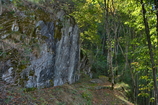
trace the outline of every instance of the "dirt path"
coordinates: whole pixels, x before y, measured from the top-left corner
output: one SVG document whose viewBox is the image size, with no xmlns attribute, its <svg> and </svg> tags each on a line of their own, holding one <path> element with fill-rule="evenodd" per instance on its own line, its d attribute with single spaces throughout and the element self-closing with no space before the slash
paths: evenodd
<svg viewBox="0 0 158 105">
<path fill-rule="evenodd" d="M 111 83 L 106 80 L 96 79 L 92 79 L 90 80 L 82 80 L 82 81 L 71 85 L 67 84 L 66 84 L 62 86 L 58 86 L 49 88 L 33 90 L 27 90 L 26 88 L 22 88 L 14 86 L 13 87 L 9 85 L 4 85 L 4 82 L 0 82 L 0 105 L 135 105 L 127 101 L 127 100 L 124 94 L 119 90 L 115 89 L 116 90 L 111 90 L 110 85 L 111 87 Z"/>
</svg>

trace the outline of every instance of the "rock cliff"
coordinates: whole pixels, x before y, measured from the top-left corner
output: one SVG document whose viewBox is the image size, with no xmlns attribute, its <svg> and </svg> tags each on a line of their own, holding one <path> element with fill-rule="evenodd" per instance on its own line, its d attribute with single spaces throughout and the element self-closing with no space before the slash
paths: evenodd
<svg viewBox="0 0 158 105">
<path fill-rule="evenodd" d="M 7 4 L 11 7 L 5 9 L 0 17 L 0 33 L 0 75 L 1 79 L 7 82 L 29 88 L 34 87 L 42 88 L 46 87 L 55 86 L 61 85 L 65 83 L 73 83 L 79 79 L 78 69 L 79 59 L 79 30 L 77 25 L 73 17 L 69 15 L 66 9 L 59 7 L 58 8 L 56 4 L 52 4 L 48 6 L 34 4 L 25 0 L 24 2 L 18 4 L 16 7 L 12 4 Z"/>
</svg>

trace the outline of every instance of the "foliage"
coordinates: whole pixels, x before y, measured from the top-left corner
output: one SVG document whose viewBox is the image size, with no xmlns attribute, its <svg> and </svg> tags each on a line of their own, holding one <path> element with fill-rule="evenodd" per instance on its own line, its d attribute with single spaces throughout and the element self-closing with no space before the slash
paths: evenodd
<svg viewBox="0 0 158 105">
<path fill-rule="evenodd" d="M 145 34 L 145 28 L 143 19 L 142 14 L 142 6 L 138 0 L 118 0 L 113 2 L 112 0 L 107 1 L 106 5 L 111 13 L 106 14 L 104 4 L 104 2 L 100 0 L 81 0 L 85 2 L 73 0 L 77 4 L 76 11 L 72 14 L 75 18 L 80 27 L 81 31 L 81 46 L 87 53 L 87 55 L 93 55 L 88 57 L 93 58 L 92 66 L 92 70 L 95 74 L 94 77 L 97 77 L 102 74 L 107 75 L 108 66 L 106 66 L 107 62 L 108 62 L 107 55 L 102 53 L 103 43 L 102 41 L 105 36 L 107 39 L 107 35 L 103 33 L 107 33 L 104 28 L 104 24 L 107 25 L 110 31 L 110 37 L 112 37 L 112 49 L 115 49 L 116 46 L 118 46 L 118 52 L 115 56 L 115 52 L 112 53 L 113 57 L 112 56 L 113 62 L 113 72 L 117 74 L 115 75 L 118 80 L 117 75 L 125 75 L 119 78 L 122 80 L 127 82 L 131 87 L 131 91 L 138 91 L 135 96 L 139 98 L 140 96 L 147 97 L 147 96 L 153 98 L 150 94 L 153 89 L 153 78 L 151 65 L 149 53 L 149 50 L 147 46 L 147 40 Z M 148 20 L 150 30 L 151 42 L 153 46 L 153 51 L 155 55 L 154 58 L 155 62 L 157 62 L 157 42 L 156 22 L 155 11 L 152 10 L 152 6 L 153 2 L 146 0 L 145 2 L 146 16 Z M 114 27 L 118 21 L 118 26 L 119 28 L 117 32 L 118 36 L 117 40 L 114 40 Z M 108 42 L 105 42 L 105 49 L 109 49 Z M 108 23 L 104 23 L 107 19 L 108 16 L 109 22 L 111 22 L 109 26 Z M 137 85 L 136 88 L 132 85 Z M 127 78 L 130 76 L 132 78 Z M 124 65 L 125 62 L 125 67 Z"/>
</svg>

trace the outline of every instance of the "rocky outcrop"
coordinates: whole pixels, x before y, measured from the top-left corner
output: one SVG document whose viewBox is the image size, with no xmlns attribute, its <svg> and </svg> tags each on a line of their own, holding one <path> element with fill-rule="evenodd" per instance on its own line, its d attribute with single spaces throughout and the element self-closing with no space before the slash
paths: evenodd
<svg viewBox="0 0 158 105">
<path fill-rule="evenodd" d="M 0 16 L 2 13 L 2 1 L 0 0 Z"/>
<path fill-rule="evenodd" d="M 56 86 L 61 85 L 65 83 L 73 83 L 79 79 L 78 71 L 79 57 L 79 30 L 77 25 L 75 22 L 74 18 L 68 15 L 65 10 L 49 8 L 50 10 L 43 9 L 43 7 L 38 6 L 35 10 L 31 11 L 27 10 L 28 3 L 25 2 L 25 7 L 18 7 L 14 14 L 9 15 L 4 13 L 4 15 L 0 19 L 1 23 L 3 21 L 0 31 L 0 55 L 1 63 L 5 64 L 5 69 L 0 67 L 2 79 L 8 83 L 12 83 L 29 88 L 34 87 L 45 87 Z M 7 17 L 9 21 L 6 20 L 6 16 Z M 53 13 L 49 12 L 53 10 Z M 5 62 L 11 62 L 8 64 Z"/>
</svg>

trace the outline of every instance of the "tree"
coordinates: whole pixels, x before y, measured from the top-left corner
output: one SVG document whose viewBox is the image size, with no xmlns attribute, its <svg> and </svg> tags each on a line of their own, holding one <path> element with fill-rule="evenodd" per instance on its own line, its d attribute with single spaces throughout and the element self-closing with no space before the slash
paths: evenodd
<svg viewBox="0 0 158 105">
<path fill-rule="evenodd" d="M 116 1 L 112 0 L 103 0 L 105 1 L 97 0 L 83 0 L 79 1 L 75 1 L 78 7 L 77 8 L 73 15 L 76 19 L 80 26 L 81 32 L 82 48 L 87 52 L 92 52 L 86 55 L 93 57 L 92 65 L 95 65 L 95 67 L 91 69 L 96 69 L 97 72 L 101 71 L 100 67 L 104 65 L 104 71 L 104 75 L 108 75 L 112 84 L 112 88 L 114 88 L 114 85 L 119 79 L 127 83 L 131 86 L 131 93 L 129 97 L 133 96 L 132 97 L 132 101 L 135 103 L 142 103 L 146 104 L 148 103 L 152 103 L 153 97 L 153 86 L 156 87 L 153 83 L 156 83 L 156 63 L 158 58 L 156 54 L 158 53 L 157 46 L 157 37 L 156 26 L 155 11 L 151 11 L 151 7 L 152 1 L 146 0 L 144 1 L 146 10 L 145 17 L 145 22 L 141 11 L 143 10 L 140 1 L 136 0 L 123 0 L 125 1 L 119 0 Z M 105 61 L 101 64 L 98 58 L 101 58 Z M 140 99 L 142 101 L 136 101 Z M 148 27 L 146 24 L 147 21 Z M 84 1 L 83 3 L 80 1 Z"/>
<path fill-rule="evenodd" d="M 148 22 L 146 16 L 146 11 L 143 0 L 140 0 L 141 5 L 142 5 L 143 19 L 145 27 L 145 31 L 148 44 L 149 53 L 150 55 L 150 59 L 152 67 L 153 75 L 154 86 L 154 90 L 155 104 L 156 105 L 158 104 L 158 98 L 157 83 L 157 72 L 155 63 L 154 58 L 153 48 L 151 43 L 150 32 Z"/>
</svg>

